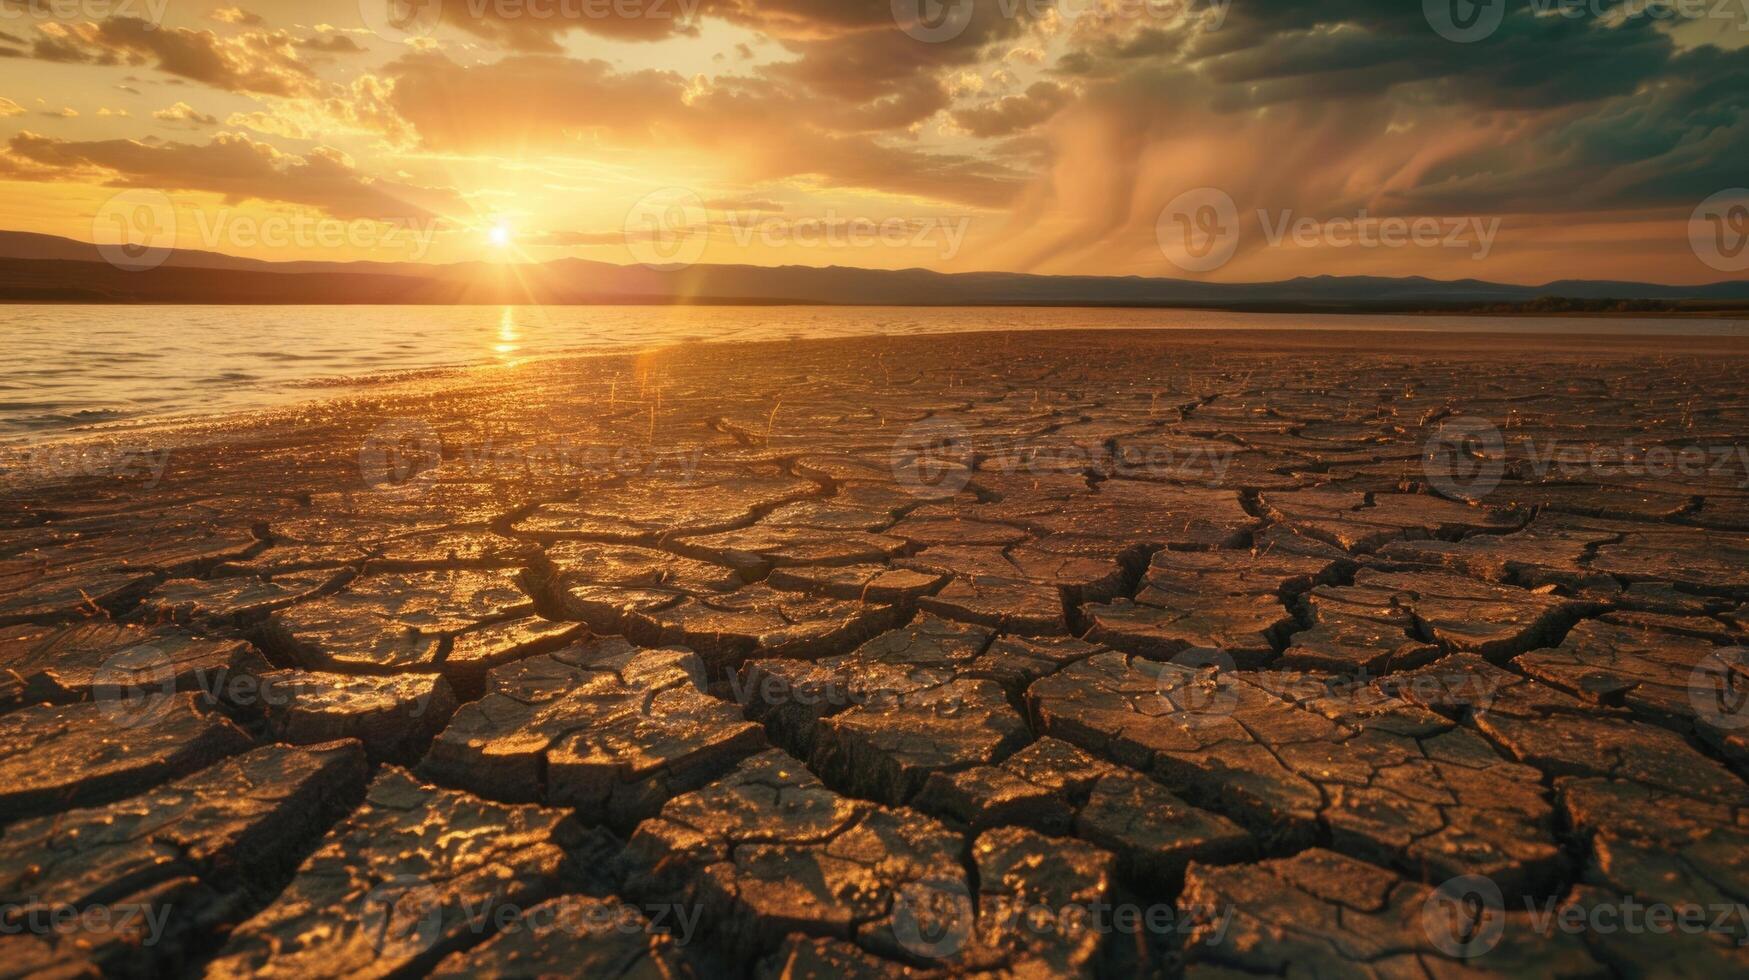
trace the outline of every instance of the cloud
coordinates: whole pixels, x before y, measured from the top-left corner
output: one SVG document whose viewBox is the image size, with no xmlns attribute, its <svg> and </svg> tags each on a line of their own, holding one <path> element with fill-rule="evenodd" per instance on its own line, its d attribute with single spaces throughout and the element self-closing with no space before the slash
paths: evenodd
<svg viewBox="0 0 1749 980">
<path fill-rule="evenodd" d="M 522 0 L 516 4 L 482 4 L 475 0 L 441 0 L 443 20 L 516 53 L 558 55 L 565 52 L 560 39 L 575 31 L 624 40 L 654 41 L 696 33 L 705 19 L 725 22 L 774 40 L 790 58 L 756 68 L 761 76 L 822 102 L 817 123 L 844 132 L 900 130 L 923 122 L 950 104 L 943 76 L 952 69 L 976 64 L 987 46 L 1023 36 L 1042 5 L 1028 2 L 970 3 L 965 29 L 938 43 L 923 43 L 900 27 L 893 0 Z M 753 54 L 744 44 L 738 46 L 744 58 Z"/>
<path fill-rule="evenodd" d="M 979 106 L 954 111 L 951 116 L 958 126 L 972 135 L 983 138 L 1007 136 L 1029 129 L 1047 120 L 1071 99 L 1069 91 L 1059 84 L 1041 80 L 1029 87 L 1024 95 L 1008 96 Z"/>
<path fill-rule="evenodd" d="M 41 60 L 102 65 L 149 65 L 169 74 L 230 91 L 286 96 L 312 94 L 318 87 L 314 72 L 297 57 L 298 40 L 283 32 L 254 32 L 223 38 L 211 31 L 164 27 L 138 18 L 116 15 L 95 23 L 89 22 L 68 26 L 54 22 L 42 24 L 31 55 Z"/>
<path fill-rule="evenodd" d="M 10 117 L 24 114 L 27 110 L 12 100 L 4 97 L 0 97 L 0 118 Z"/>
<path fill-rule="evenodd" d="M 186 103 L 179 101 L 170 107 L 153 112 L 153 118 L 163 122 L 194 127 L 213 126 L 218 124 L 217 118 L 211 115 L 199 112 Z"/>
<path fill-rule="evenodd" d="M 175 84 L 202 84 L 251 97 L 255 103 L 224 117 L 229 126 L 283 140 L 360 140 L 391 174 L 395 149 L 456 156 L 462 172 L 499 157 L 571 158 L 612 170 L 699 172 L 716 211 L 784 212 L 773 196 L 882 192 L 1009 212 L 1007 229 L 961 255 L 960 267 L 1173 274 L 1154 240 L 1161 207 L 1184 191 L 1209 184 L 1230 193 L 1250 226 L 1259 208 L 1313 216 L 1446 214 L 1506 217 L 1504 236 L 1533 226 L 1547 249 L 1557 227 L 1614 228 L 1612 215 L 1647 215 L 1635 227 L 1663 227 L 1714 191 L 1740 185 L 1749 146 L 1749 49 L 1643 15 L 1643 4 L 1570 5 L 1552 15 L 1512 0 L 1495 35 L 1470 45 L 1441 38 L 1415 0 L 1175 2 L 975 0 L 964 31 L 939 43 L 923 43 L 900 29 L 892 0 L 532 0 L 523 5 L 434 0 L 468 42 L 397 46 L 387 64 L 359 58 L 361 33 L 318 25 L 279 32 L 238 6 L 212 11 L 215 31 L 145 27 L 125 16 L 94 24 L 42 23 L 31 40 L 0 37 L 48 61 L 158 68 Z M 145 179 L 37 149 L 0 158 L 8 174 L 91 172 L 106 180 Z M 1251 237 L 1222 277 L 1276 272 Z M 553 232 L 551 242 L 596 243 L 616 232 Z M 290 174 L 323 151 L 275 163 Z M 192 111 L 175 125 L 213 125 L 216 119 Z M 599 61 L 571 56 L 586 49 L 613 53 Z"/>
<path fill-rule="evenodd" d="M 1194 69 L 1200 80 L 1220 88 L 1219 96 L 1230 109 L 1380 94 L 1397 87 L 1418 87 L 1417 98 L 1497 108 L 1551 107 L 1627 94 L 1661 74 L 1675 48 L 1654 18 L 1637 16 L 1613 25 L 1581 4 L 1563 5 L 1559 15 L 1543 16 L 1534 4 L 1508 3 L 1500 26 L 1489 38 L 1472 44 L 1452 43 L 1432 28 L 1421 4 L 1387 0 L 1350 0 L 1334 5 L 1307 5 L 1291 0 L 1257 0 L 1229 5 L 1217 31 L 1196 20 L 1133 19 L 1106 33 L 1085 32 L 1074 54 L 1061 65 L 1069 73 L 1102 78 L 1119 77 L 1140 62 L 1169 63 Z"/>
<path fill-rule="evenodd" d="M 579 132 L 592 131 L 627 140 L 652 140 L 658 127 L 671 118 L 685 114 L 686 79 L 674 72 L 647 70 L 621 74 L 603 60 L 580 61 L 559 57 L 520 55 L 485 64 L 462 66 L 439 53 L 406 55 L 385 70 L 393 85 L 389 96 L 392 107 L 415 128 L 425 145 L 441 150 L 480 151 L 574 145 Z"/>
<path fill-rule="evenodd" d="M 578 0 L 522 0 L 515 4 L 480 3 L 476 0 L 440 0 L 443 21 L 509 50 L 527 53 L 558 53 L 563 50 L 558 38 L 574 30 L 618 40 L 654 41 L 670 37 L 697 35 L 700 0 L 617 0 L 589 2 Z"/>
<path fill-rule="evenodd" d="M 963 258 L 961 265 L 1052 272 L 1104 271 L 1184 276 L 1166 261 L 1156 241 L 1156 223 L 1166 204 L 1187 191 L 1213 186 L 1235 199 L 1242 231 L 1239 253 L 1217 276 L 1233 280 L 1326 272 L 1403 272 L 1393 261 L 1450 277 L 1483 274 L 1521 281 L 1547 270 L 1553 253 L 1539 253 L 1537 268 L 1497 264 L 1524 260 L 1513 235 L 1549 242 L 1551 222 L 1607 228 L 1617 220 L 1679 227 L 1700 199 L 1743 182 L 1740 161 L 1749 156 L 1749 48 L 1680 47 L 1648 18 L 1536 17 L 1527 5 L 1511 5 L 1496 36 L 1474 44 L 1453 44 L 1430 29 L 1419 4 L 1366 0 L 1314 7 L 1285 0 L 1233 4 L 1221 29 L 1211 32 L 1193 20 L 1076 21 L 1052 68 L 1059 81 L 1073 80 L 1075 94 L 1052 111 L 1008 99 L 950 110 L 955 124 L 975 135 L 1026 134 L 992 147 L 992 154 L 1016 163 L 1042 148 L 1043 173 L 1018 197 L 1006 230 Z M 1502 220 L 1502 246 L 1491 269 L 1434 255 L 1349 251 L 1297 256 L 1263 246 L 1258 210 L 1318 218 L 1369 215 L 1469 215 Z M 1576 235 L 1566 237 L 1563 274 L 1588 275 L 1587 260 L 1611 261 L 1604 247 Z M 1687 253 L 1685 240 L 1663 244 L 1663 268 L 1675 267 Z"/>
<path fill-rule="evenodd" d="M 296 47 L 307 50 L 331 54 L 347 54 L 363 52 L 365 49 L 347 35 L 332 30 L 294 41 Z"/>
<path fill-rule="evenodd" d="M 1651 17 L 1613 23 L 1581 15 L 1533 16 L 1529 7 L 1509 6 L 1499 32 L 1483 43 L 1453 45 L 1429 29 L 1419 10 L 1381 1 L 1349 4 L 1350 16 L 1334 27 L 1284 0 L 1233 6 L 1227 28 L 1186 45 L 1182 59 L 1154 59 L 1113 77 L 1101 104 L 1146 127 L 1173 113 L 1158 103 L 1157 92 L 1173 91 L 1173 103 L 1204 106 L 1214 127 L 1224 118 L 1251 128 L 1250 116 L 1269 106 L 1281 129 L 1313 142 L 1347 176 L 1346 200 L 1461 211 L 1664 205 L 1699 199 L 1723 187 L 1749 127 L 1749 48 L 1726 52 L 1711 46 L 1681 52 Z M 1396 170 L 1363 161 L 1383 148 L 1403 165 Z M 1354 117 L 1375 113 L 1370 125 Z"/>
<path fill-rule="evenodd" d="M 765 78 L 726 78 L 702 87 L 676 73 L 649 70 L 621 73 L 607 63 L 534 55 L 511 56 L 488 64 L 460 65 L 437 53 L 405 56 L 388 67 L 389 104 L 413 129 L 424 147 L 443 152 L 481 153 L 524 152 L 562 153 L 598 143 L 655 152 L 709 153 L 723 164 L 726 179 L 754 183 L 804 177 L 829 187 L 872 189 L 986 207 L 999 206 L 1013 197 L 1022 176 L 1002 164 L 963 154 L 940 153 L 891 143 L 846 127 L 833 108 L 802 97 Z"/>
<path fill-rule="evenodd" d="M 521 0 L 517 3 L 481 3 L 477 0 L 439 0 L 442 20 L 513 51 L 525 53 L 559 53 L 559 38 L 574 31 L 624 40 L 655 41 L 671 37 L 697 35 L 704 18 L 720 20 L 785 42 L 800 43 L 877 32 L 899 33 L 893 0 Z M 967 31 L 937 47 L 976 47 L 995 33 L 1012 33 L 1014 22 L 1028 18 L 1040 5 L 1026 2 L 975 4 Z M 1006 16 L 1010 8 L 1019 16 Z"/>
<path fill-rule="evenodd" d="M 963 6 L 969 17 L 960 33 L 930 44 L 907 33 L 895 19 L 895 5 L 889 0 L 854 0 L 842 4 L 797 0 L 772 5 L 741 0 L 714 7 L 720 16 L 772 34 L 792 59 L 757 68 L 759 75 L 817 101 L 822 108 L 820 124 L 846 132 L 895 131 L 917 126 L 950 106 L 952 78 L 996 55 L 1034 26 L 1031 16 L 1039 4 L 979 2 Z"/>
<path fill-rule="evenodd" d="M 247 128 L 264 134 L 299 140 L 308 138 L 308 131 L 296 121 L 271 112 L 261 111 L 232 113 L 226 120 L 226 126 Z"/>
<path fill-rule="evenodd" d="M 38 179 L 97 182 L 115 187 L 217 193 L 231 206 L 252 200 L 304 205 L 341 219 L 427 219 L 438 213 L 458 214 L 463 206 L 452 190 L 420 187 L 363 175 L 343 152 L 320 146 L 302 157 L 285 153 L 245 135 L 220 133 L 204 144 L 125 140 L 73 141 L 51 138 L 26 131 L 12 138 L 4 158 L 14 171 L 33 171 Z"/>
<path fill-rule="evenodd" d="M 318 98 L 292 99 L 262 99 L 268 108 L 244 112 L 234 112 L 227 119 L 227 125 L 244 127 L 265 134 L 294 139 L 310 139 L 312 134 L 375 136 L 389 148 L 407 148 L 415 143 L 414 132 L 389 103 L 389 83 L 373 75 L 359 75 L 345 86 L 331 86 L 326 94 Z"/>
<path fill-rule="evenodd" d="M 251 26 L 261 25 L 265 22 L 260 15 L 233 6 L 214 9 L 209 13 L 208 18 L 213 21 L 232 25 Z"/>
<path fill-rule="evenodd" d="M 559 40 L 573 31 L 617 40 L 654 42 L 669 38 L 699 35 L 703 19 L 714 18 L 784 40 L 805 41 L 881 29 L 896 30 L 892 0 L 585 0 L 520 0 L 516 3 L 482 3 L 477 0 L 440 0 L 442 21 L 512 52 L 558 54 L 564 49 Z M 982 23 L 996 22 L 998 15 L 978 17 Z M 996 4 L 978 4 L 994 10 Z"/>
</svg>

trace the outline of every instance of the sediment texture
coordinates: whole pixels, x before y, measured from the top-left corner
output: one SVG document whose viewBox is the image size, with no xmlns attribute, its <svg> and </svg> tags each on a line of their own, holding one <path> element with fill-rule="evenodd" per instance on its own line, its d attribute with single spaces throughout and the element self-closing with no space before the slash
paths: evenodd
<svg viewBox="0 0 1749 980">
<path fill-rule="evenodd" d="M 1633 976 L 1749 970 L 1743 919 L 1691 936 L 1564 931 L 1527 912 L 1655 903 L 1725 907 L 1749 900 L 1749 657 L 1749 493 L 1742 460 L 1713 450 L 1749 441 L 1743 351 L 1557 340 L 1498 352 L 1459 340 L 1149 334 L 988 335 L 676 349 L 483 372 L 225 427 L 179 449 L 157 485 L 96 477 L 8 491 L 0 518 L 0 889 L 8 915 L 0 973 L 279 975 L 923 976 L 970 975 Z M 1063 911 L 1128 907 L 1150 926 L 1071 928 Z M 139 920 L 64 931 L 43 923 L 100 907 L 142 909 Z M 1501 909 L 1445 900 L 1452 879 L 1487 881 Z M 1642 451 L 1696 448 L 1704 465 L 1652 472 Z M 1499 440 L 1447 441 L 1453 420 L 1485 420 Z M 1546 446 L 1589 463 L 1549 467 Z"/>
</svg>

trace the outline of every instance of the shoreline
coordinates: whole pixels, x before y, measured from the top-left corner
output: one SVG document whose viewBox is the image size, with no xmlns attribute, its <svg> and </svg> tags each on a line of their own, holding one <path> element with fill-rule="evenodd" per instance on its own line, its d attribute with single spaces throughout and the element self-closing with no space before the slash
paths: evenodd
<svg viewBox="0 0 1749 980">
<path fill-rule="evenodd" d="M 797 344 L 826 344 L 870 340 L 896 341 L 996 335 L 1043 336 L 1066 334 L 1153 337 L 1164 335 L 1244 347 L 1268 343 L 1285 349 L 1312 350 L 1377 343 L 1394 337 L 1416 343 L 1401 345 L 1426 350 L 1469 351 L 1468 341 L 1517 350 L 1558 350 L 1582 345 L 1594 353 L 1642 349 L 1646 354 L 1665 354 L 1674 345 L 1692 353 L 1749 354 L 1749 334 L 1670 334 L 1408 330 L 1351 329 L 1329 325 L 1285 328 L 1166 327 L 1004 328 L 771 340 L 696 338 L 635 348 L 591 349 L 533 353 L 509 363 L 450 364 L 352 377 L 328 375 L 285 382 L 276 388 L 279 397 L 254 405 L 210 412 L 111 420 L 68 429 L 0 436 L 0 487 L 8 486 L 8 456 L 17 451 L 125 441 L 135 444 L 162 445 L 154 440 L 209 434 L 214 439 L 259 425 L 277 426 L 310 409 L 391 398 L 398 392 L 419 395 L 421 385 L 441 386 L 446 382 L 464 382 L 472 375 L 481 386 L 494 383 L 484 375 L 564 362 L 641 356 L 682 347 L 781 347 Z"/>
</svg>

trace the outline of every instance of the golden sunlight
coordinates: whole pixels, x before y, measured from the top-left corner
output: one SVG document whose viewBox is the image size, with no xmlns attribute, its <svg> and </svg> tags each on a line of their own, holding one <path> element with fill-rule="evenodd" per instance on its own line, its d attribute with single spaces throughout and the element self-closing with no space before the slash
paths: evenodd
<svg viewBox="0 0 1749 980">
<path fill-rule="evenodd" d="M 0 873 L 0 977 L 488 976 L 1027 977 L 1749 976 L 1749 106 L 1749 0 L 0 0 Z"/>
<path fill-rule="evenodd" d="M 518 329 L 513 308 L 506 306 L 502 311 L 494 352 L 502 359 L 519 352 L 521 335 Z"/>
</svg>

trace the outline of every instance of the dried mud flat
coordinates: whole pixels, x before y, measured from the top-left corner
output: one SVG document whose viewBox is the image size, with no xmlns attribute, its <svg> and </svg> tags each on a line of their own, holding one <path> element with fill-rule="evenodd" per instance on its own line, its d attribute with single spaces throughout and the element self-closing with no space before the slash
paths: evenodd
<svg viewBox="0 0 1749 980">
<path fill-rule="evenodd" d="M 1749 492 L 1739 448 L 1749 441 L 1748 349 L 1732 341 L 1317 334 L 994 334 L 696 347 L 484 371 L 212 430 L 151 472 L 113 445 L 91 457 L 108 471 L 7 493 L 0 522 L 0 974 L 785 976 L 1078 975 L 1243 976 L 1708 975 L 1749 969 L 1749 673 Z M 1623 910 L 1661 908 L 1705 927 L 1625 927 Z"/>
</svg>

